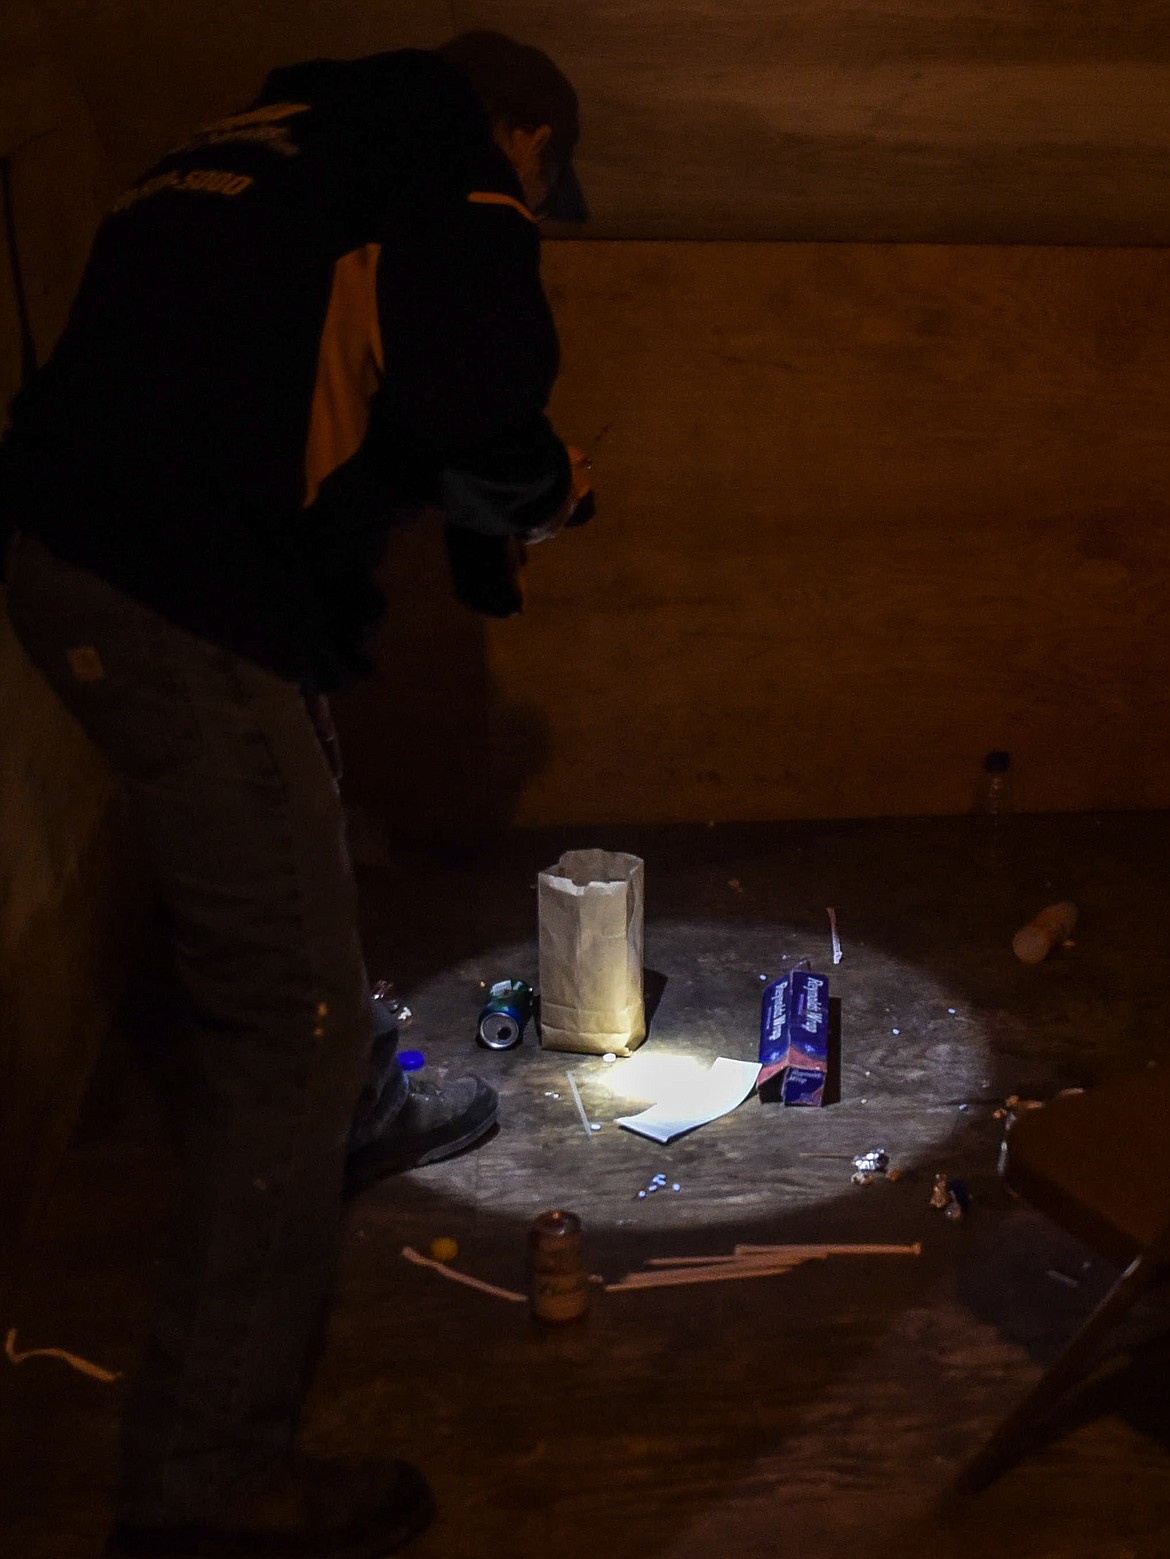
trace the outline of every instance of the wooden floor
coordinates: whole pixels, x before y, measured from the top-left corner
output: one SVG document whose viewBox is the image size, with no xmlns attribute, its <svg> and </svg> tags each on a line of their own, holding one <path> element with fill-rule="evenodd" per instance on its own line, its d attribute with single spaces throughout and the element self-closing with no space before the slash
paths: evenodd
<svg viewBox="0 0 1170 1559">
<path fill-rule="evenodd" d="M 425 1469 L 439 1493 L 440 1522 L 410 1550 L 421 1559 L 588 1559 L 767 1555 L 1037 1559 L 1164 1559 L 1170 1548 L 1170 1329 L 1153 1303 L 1127 1323 L 1119 1371 L 1071 1403 L 1032 1454 L 962 1510 L 939 1503 L 948 1480 L 1034 1379 L 1112 1279 L 1109 1267 L 1002 1192 L 996 1180 L 1000 1101 L 1011 1092 L 1042 1098 L 1170 1053 L 1164 936 L 1170 920 L 1170 835 L 1165 814 L 1019 818 L 994 850 L 969 819 L 527 834 L 476 857 L 409 854 L 363 877 L 371 975 L 396 979 L 417 1013 L 409 1035 L 435 1072 L 477 1069 L 502 1092 L 502 1131 L 475 1154 L 378 1186 L 353 1207 L 329 1347 L 311 1399 L 305 1438 L 322 1452 L 407 1455 Z M 617 1127 L 621 1066 L 522 1048 L 488 1055 L 470 1043 L 482 980 L 535 973 L 535 873 L 568 846 L 602 842 L 646 857 L 648 967 L 665 980 L 645 1054 L 753 1057 L 761 980 L 806 955 L 828 972 L 842 1012 L 841 1101 L 816 1113 L 747 1103 L 666 1149 Z M 22 1347 L 62 1346 L 119 1372 L 133 1368 L 169 1177 L 158 1125 L 133 1077 L 97 1091 L 0 1323 Z M 106 1514 L 121 1384 L 96 1382 L 48 1359 L 0 1372 L 1 1547 L 17 1559 L 78 1559 L 98 1553 Z M 453 1235 L 460 1269 L 510 1289 L 522 1288 L 525 1229 L 534 1213 L 557 1205 L 583 1216 L 591 1269 L 612 1281 L 651 1256 L 724 1252 L 745 1241 L 922 1242 L 921 1257 L 836 1258 L 769 1279 L 637 1293 L 598 1293 L 585 1325 L 540 1330 L 521 1306 L 463 1288 L 402 1260 L 401 1247 Z M 1082 907 L 1076 945 L 1029 969 L 1010 953 L 1011 933 L 1041 905 L 1069 896 Z M 968 1182 L 973 1211 L 956 1225 L 928 1204 L 937 1169 Z M 904 1175 L 855 1188 L 847 1156 L 881 1145 Z M 598 1133 L 584 1132 L 566 1080 L 570 1065 Z M 836 908 L 845 957 L 832 968 L 826 906 Z M 638 1201 L 636 1190 L 658 1171 L 681 1186 Z"/>
</svg>

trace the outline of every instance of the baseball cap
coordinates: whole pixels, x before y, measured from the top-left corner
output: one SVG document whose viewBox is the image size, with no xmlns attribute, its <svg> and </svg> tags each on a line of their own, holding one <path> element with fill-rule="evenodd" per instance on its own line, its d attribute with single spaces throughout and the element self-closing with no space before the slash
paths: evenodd
<svg viewBox="0 0 1170 1559">
<path fill-rule="evenodd" d="M 514 127 L 533 130 L 547 124 L 552 132 L 544 155 L 550 192 L 539 214 L 558 222 L 583 223 L 590 214 L 571 159 L 579 136 L 578 96 L 569 81 L 545 52 L 495 31 L 479 30 L 462 33 L 434 51 L 467 78 L 491 115 Z"/>
</svg>

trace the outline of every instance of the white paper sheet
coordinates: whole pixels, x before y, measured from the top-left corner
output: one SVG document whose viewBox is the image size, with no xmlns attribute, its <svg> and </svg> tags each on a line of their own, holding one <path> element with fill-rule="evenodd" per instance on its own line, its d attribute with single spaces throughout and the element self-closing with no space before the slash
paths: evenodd
<svg viewBox="0 0 1170 1559">
<path fill-rule="evenodd" d="M 636 1115 L 617 1118 L 617 1124 L 663 1144 L 684 1133 L 714 1120 L 734 1110 L 748 1097 L 755 1085 L 760 1069 L 760 1064 L 719 1057 L 707 1071 L 672 1092 L 669 1096 Z"/>
</svg>

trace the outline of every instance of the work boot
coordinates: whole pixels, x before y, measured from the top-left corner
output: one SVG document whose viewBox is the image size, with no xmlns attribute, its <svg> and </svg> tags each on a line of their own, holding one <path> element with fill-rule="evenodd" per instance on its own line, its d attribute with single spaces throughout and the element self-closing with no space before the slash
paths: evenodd
<svg viewBox="0 0 1170 1559">
<path fill-rule="evenodd" d="M 351 1198 L 383 1177 L 438 1162 L 481 1142 L 495 1126 L 499 1099 L 494 1089 L 473 1074 L 450 1081 L 442 1088 L 426 1080 L 410 1078 L 408 1099 L 381 1135 L 347 1155 L 344 1193 Z"/>
<path fill-rule="evenodd" d="M 434 1516 L 433 1497 L 423 1474 L 406 1462 L 346 1463 L 300 1459 L 293 1465 L 265 1475 L 234 1500 L 222 1521 L 146 1526 L 118 1523 L 109 1535 L 104 1559 L 379 1559 L 394 1553 L 426 1528 Z"/>
</svg>

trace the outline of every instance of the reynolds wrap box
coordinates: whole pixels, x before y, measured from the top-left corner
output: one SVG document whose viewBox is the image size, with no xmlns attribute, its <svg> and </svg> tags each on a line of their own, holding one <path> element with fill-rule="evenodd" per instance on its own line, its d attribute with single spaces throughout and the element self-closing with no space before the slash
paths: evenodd
<svg viewBox="0 0 1170 1559">
<path fill-rule="evenodd" d="M 807 969 L 794 969 L 786 976 L 767 985 L 762 998 L 759 1056 L 761 1068 L 756 1087 L 762 1101 L 771 1102 L 779 1099 L 787 1105 L 819 1106 L 822 1102 L 828 1067 L 829 1027 L 829 994 L 827 977 Z"/>
</svg>

